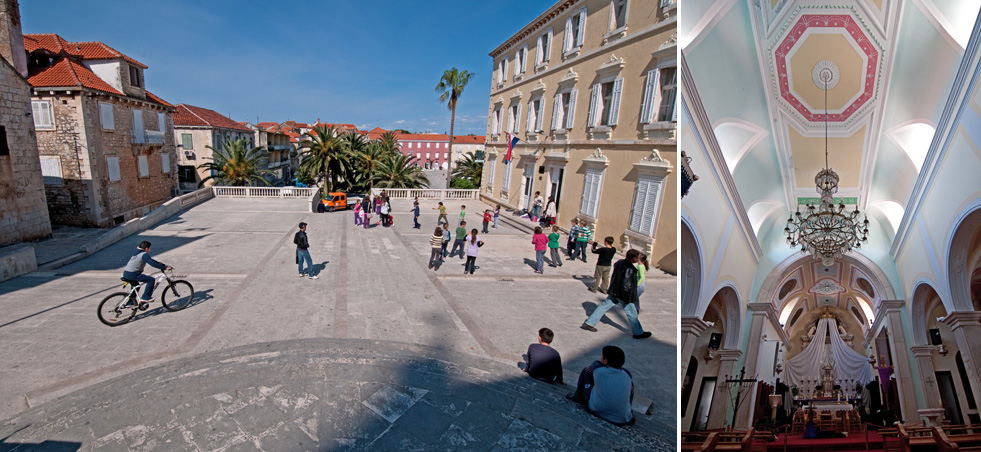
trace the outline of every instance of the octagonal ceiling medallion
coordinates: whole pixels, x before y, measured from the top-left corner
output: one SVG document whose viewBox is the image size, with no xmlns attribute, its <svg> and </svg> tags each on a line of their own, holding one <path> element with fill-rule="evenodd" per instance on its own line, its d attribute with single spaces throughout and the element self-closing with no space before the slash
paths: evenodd
<svg viewBox="0 0 981 452">
<path fill-rule="evenodd" d="M 839 79 L 837 85 L 827 93 L 828 111 L 828 123 L 847 126 L 866 112 L 877 97 L 883 61 L 881 48 L 872 31 L 854 8 L 844 7 L 822 6 L 809 9 L 821 10 L 822 14 L 802 13 L 800 9 L 792 14 L 769 49 L 771 70 L 781 103 L 793 116 L 812 126 L 823 125 L 825 120 L 824 101 L 825 90 L 815 84 L 812 73 L 816 65 L 832 61 L 839 71 Z M 839 9 L 841 13 L 824 13 L 830 9 Z"/>
</svg>

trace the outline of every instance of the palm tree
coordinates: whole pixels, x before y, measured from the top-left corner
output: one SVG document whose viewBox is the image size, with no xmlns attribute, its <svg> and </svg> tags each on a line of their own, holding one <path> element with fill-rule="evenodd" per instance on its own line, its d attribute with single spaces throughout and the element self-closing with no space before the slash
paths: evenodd
<svg viewBox="0 0 981 452">
<path fill-rule="evenodd" d="M 299 169 L 316 180 L 323 182 L 327 192 L 332 191 L 338 176 L 345 170 L 346 164 L 344 153 L 343 139 L 334 127 L 318 126 L 307 132 L 301 145 L 305 149 L 301 154 L 301 161 Z"/>
<path fill-rule="evenodd" d="M 351 167 L 356 170 L 355 180 L 359 183 L 367 182 L 369 191 L 373 188 L 375 176 L 380 165 L 397 153 L 393 154 L 386 150 L 382 142 L 370 142 L 365 145 L 361 151 L 355 154 L 351 155 Z"/>
<path fill-rule="evenodd" d="M 420 168 L 414 165 L 416 158 L 407 156 L 400 154 L 395 154 L 390 156 L 379 164 L 373 179 L 375 185 L 385 188 L 419 188 L 428 187 L 428 179 Z"/>
<path fill-rule="evenodd" d="M 262 176 L 269 174 L 268 170 L 260 169 L 261 160 L 265 157 L 263 147 L 256 147 L 249 149 L 245 138 L 237 140 L 226 140 L 220 144 L 218 150 L 209 145 L 205 148 L 212 150 L 212 157 L 208 158 L 210 162 L 204 163 L 197 168 L 210 170 L 210 175 L 201 181 L 201 187 L 206 182 L 213 179 L 216 183 L 233 186 L 246 186 L 258 182 L 269 186 L 269 182 Z"/>
<path fill-rule="evenodd" d="M 398 139 L 394 132 L 390 131 L 386 131 L 380 138 L 379 142 L 383 151 L 391 153 L 398 153 L 400 148 L 399 144 Z"/>
<path fill-rule="evenodd" d="M 483 164 L 472 151 L 463 156 L 465 157 L 458 164 L 456 168 L 452 172 L 452 177 L 464 179 L 471 181 L 476 187 L 480 187 L 481 183 Z"/>
<path fill-rule="evenodd" d="M 453 137 L 455 122 L 455 110 L 459 98 L 462 94 L 466 85 L 470 82 L 474 74 L 465 70 L 461 72 L 455 67 L 445 71 L 436 88 L 436 92 L 441 94 L 439 95 L 440 102 L 447 102 L 448 107 L 451 112 L 451 123 L 448 148 L 450 157 L 452 154 Z M 448 165 L 446 184 L 449 189 L 450 174 L 452 169 L 452 161 Z"/>
</svg>

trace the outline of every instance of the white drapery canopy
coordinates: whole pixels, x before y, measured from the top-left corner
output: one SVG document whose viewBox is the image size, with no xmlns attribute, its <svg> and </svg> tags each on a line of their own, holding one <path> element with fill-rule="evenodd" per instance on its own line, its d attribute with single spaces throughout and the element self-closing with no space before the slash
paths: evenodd
<svg viewBox="0 0 981 452">
<path fill-rule="evenodd" d="M 801 386 L 802 379 L 809 378 L 820 378 L 825 361 L 826 352 L 825 343 L 829 335 L 831 339 L 831 352 L 836 372 L 836 379 L 852 379 L 864 385 L 873 379 L 872 370 L 867 358 L 854 350 L 844 343 L 834 322 L 834 318 L 821 318 L 818 323 L 814 337 L 806 349 L 794 357 L 787 360 L 787 370 L 786 377 L 790 384 Z"/>
</svg>

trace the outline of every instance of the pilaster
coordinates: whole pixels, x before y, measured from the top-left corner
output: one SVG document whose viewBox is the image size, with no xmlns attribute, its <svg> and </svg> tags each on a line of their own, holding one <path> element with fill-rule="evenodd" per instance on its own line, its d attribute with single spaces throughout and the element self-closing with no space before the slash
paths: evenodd
<svg viewBox="0 0 981 452">
<path fill-rule="evenodd" d="M 902 314 L 905 309 L 905 302 L 901 300 L 889 300 L 880 302 L 876 317 L 884 316 L 888 326 L 890 346 L 893 353 L 893 363 L 903 419 L 906 423 L 913 423 L 919 419 L 912 370 L 908 357 L 908 342 L 905 336 L 905 331 L 903 327 Z"/>
<path fill-rule="evenodd" d="M 702 332 L 711 325 L 698 317 L 690 316 L 692 317 L 682 317 L 680 325 L 681 347 L 680 361 L 681 361 L 680 381 L 683 381 L 687 372 L 687 367 L 694 350 L 695 345 Z"/>
<path fill-rule="evenodd" d="M 925 404 L 924 409 L 933 409 L 941 407 L 941 402 L 940 395 L 935 376 L 935 370 L 932 358 L 932 354 L 936 347 L 929 345 L 917 345 L 910 347 L 918 366 Z M 921 408 L 921 417 L 924 415 Z"/>
<path fill-rule="evenodd" d="M 717 350 L 715 353 L 716 358 L 720 360 L 720 364 L 717 383 L 712 402 L 707 423 L 707 428 L 711 429 L 725 427 L 727 423 L 727 415 L 732 395 L 728 390 L 728 387 L 725 382 L 725 378 L 735 378 L 737 361 L 743 353 L 739 350 Z"/>
<path fill-rule="evenodd" d="M 771 303 L 747 303 L 748 309 L 751 313 L 750 317 L 751 321 L 747 337 L 746 356 L 743 364 L 746 370 L 746 378 L 754 378 L 758 375 L 759 355 L 762 339 L 766 324 L 770 317 L 777 315 Z M 739 407 L 739 411 L 736 415 L 734 428 L 741 429 L 749 428 L 755 404 L 750 402 L 742 402 Z M 747 400 L 753 400 L 757 385 L 753 384 L 751 388 L 746 389 L 751 392 L 745 396 Z"/>
<path fill-rule="evenodd" d="M 981 342 L 977 339 L 981 338 L 981 312 L 973 311 L 956 311 L 949 313 L 942 322 L 950 326 L 961 354 L 964 365 L 977 406 L 981 406 L 981 383 L 978 367 L 981 363 Z"/>
</svg>

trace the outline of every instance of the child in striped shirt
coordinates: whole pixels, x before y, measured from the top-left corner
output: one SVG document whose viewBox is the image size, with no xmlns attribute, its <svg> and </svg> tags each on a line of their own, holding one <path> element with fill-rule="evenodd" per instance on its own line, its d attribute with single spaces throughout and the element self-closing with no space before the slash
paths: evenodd
<svg viewBox="0 0 981 452">
<path fill-rule="evenodd" d="M 436 227 L 430 240 L 431 248 L 431 255 L 429 263 L 429 269 L 433 269 L 435 267 L 437 271 L 442 260 L 443 236 L 443 229 L 440 227 Z"/>
</svg>

